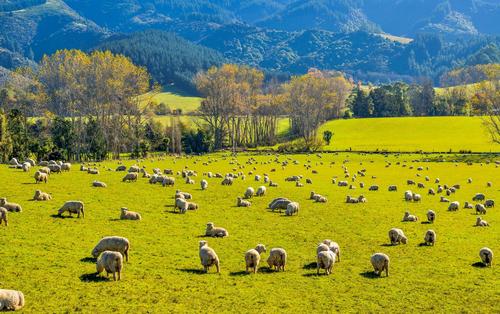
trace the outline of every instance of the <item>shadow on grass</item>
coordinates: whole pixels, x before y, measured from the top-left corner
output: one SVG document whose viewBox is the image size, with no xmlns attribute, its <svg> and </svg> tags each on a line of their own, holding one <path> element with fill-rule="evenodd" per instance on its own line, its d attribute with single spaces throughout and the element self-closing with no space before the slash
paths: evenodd
<svg viewBox="0 0 500 314">
<path fill-rule="evenodd" d="M 471 265 L 472 266 L 478 268 L 486 268 L 487 266 L 481 262 L 476 262 Z"/>
<path fill-rule="evenodd" d="M 383 247 L 390 247 L 395 246 L 389 243 L 385 243 L 380 245 Z"/>
<path fill-rule="evenodd" d="M 422 221 L 421 224 L 433 224 L 431 222 L 427 221 Z"/>
<path fill-rule="evenodd" d="M 116 218 L 110 218 L 109 221 L 119 221 L 122 219 Z"/>
<path fill-rule="evenodd" d="M 303 269 L 316 269 L 317 267 L 317 262 L 312 262 L 308 264 L 305 264 L 303 267 Z"/>
<path fill-rule="evenodd" d="M 87 257 L 80 259 L 81 262 L 90 263 L 95 263 L 97 262 L 97 258 L 91 257 Z"/>
<path fill-rule="evenodd" d="M 51 216 L 52 218 L 63 219 L 73 219 L 76 217 L 70 216 L 64 216 L 56 214 L 52 214 Z"/>
<path fill-rule="evenodd" d="M 197 274 L 201 275 L 206 274 L 204 270 L 202 269 L 185 268 L 183 269 L 177 269 L 177 270 L 188 273 L 193 274 Z"/>
<path fill-rule="evenodd" d="M 366 278 L 371 279 L 376 279 L 381 278 L 380 276 L 376 274 L 372 271 L 368 271 L 360 273 L 360 275 Z"/>
<path fill-rule="evenodd" d="M 424 242 L 420 243 L 417 245 L 420 247 L 426 247 L 431 245 L 428 245 Z"/>
<path fill-rule="evenodd" d="M 230 276 L 246 276 L 251 274 L 249 273 L 248 273 L 245 271 L 239 271 L 235 272 L 230 272 Z"/>
<path fill-rule="evenodd" d="M 181 212 L 180 211 L 172 210 L 168 210 L 165 212 L 172 214 L 181 214 Z"/>
<path fill-rule="evenodd" d="M 88 274 L 84 274 L 80 276 L 80 280 L 83 282 L 103 282 L 110 281 L 110 279 L 105 277 L 100 276 L 96 273 L 90 273 Z"/>
<path fill-rule="evenodd" d="M 25 185 L 35 185 L 38 183 L 33 183 L 32 183 L 25 182 L 21 184 Z"/>
</svg>

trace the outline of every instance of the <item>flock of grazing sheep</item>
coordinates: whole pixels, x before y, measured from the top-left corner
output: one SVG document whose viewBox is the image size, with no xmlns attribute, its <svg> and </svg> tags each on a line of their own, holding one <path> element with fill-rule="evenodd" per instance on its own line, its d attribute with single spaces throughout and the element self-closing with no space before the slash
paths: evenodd
<svg viewBox="0 0 500 314">
<path fill-rule="evenodd" d="M 232 172 L 223 174 L 208 172 L 202 173 L 203 179 L 199 181 L 202 192 L 210 188 L 209 182 L 230 187 L 236 180 L 245 181 L 252 181 L 259 185 L 256 189 L 250 185 L 241 195 L 235 195 L 237 207 L 252 207 L 251 199 L 255 197 L 266 197 L 269 189 L 278 187 L 280 182 L 300 188 L 312 183 L 313 179 L 298 175 L 281 178 L 274 174 L 277 168 L 271 169 L 270 173 L 257 173 L 257 162 L 250 156 L 245 164 L 254 168 L 244 174 L 242 165 L 235 158 L 223 157 L 234 167 Z M 427 189 L 426 195 L 408 190 L 404 192 L 402 199 L 407 202 L 421 202 L 424 197 L 434 197 L 447 204 L 447 211 L 452 212 L 462 209 L 472 209 L 477 214 L 485 215 L 495 207 L 495 200 L 487 197 L 480 191 L 464 202 L 464 206 L 453 197 L 463 184 L 472 184 L 472 178 L 464 178 L 464 182 L 452 185 L 441 184 L 439 178 L 434 178 L 432 185 L 430 176 L 423 176 L 424 167 L 413 168 L 413 166 L 398 162 L 394 164 L 387 162 L 386 167 L 407 167 L 414 170 L 418 180 L 408 179 L 406 184 L 421 190 Z M 170 187 L 174 196 L 174 210 L 183 214 L 203 208 L 203 204 L 194 203 L 192 194 L 180 190 L 177 186 L 182 185 L 188 186 L 196 183 L 196 179 L 200 174 L 191 168 L 175 172 L 170 169 L 153 168 L 149 174 L 149 169 L 135 165 L 128 167 L 120 163 L 116 169 L 106 169 L 110 171 L 125 172 L 121 182 L 135 182 L 141 179 L 147 180 L 151 184 L 160 184 L 165 187 Z M 112 274 L 114 280 L 120 280 L 124 261 L 128 261 L 131 244 L 127 238 L 116 236 L 108 236 L 99 240 L 90 254 L 96 259 L 96 273 Z M 33 167 L 39 168 L 32 174 L 36 184 L 47 183 L 51 178 L 52 174 L 71 171 L 73 165 L 57 161 L 42 161 L 38 163 L 30 159 L 22 163 L 13 158 L 8 167 L 30 172 Z M 327 239 L 318 243 L 315 253 L 317 275 L 322 270 L 328 275 L 332 273 L 335 263 L 340 262 L 341 248 L 338 242 Z M 335 177 L 331 179 L 332 184 L 350 191 L 366 188 L 363 179 L 367 174 L 366 168 L 351 173 L 346 159 L 342 165 L 344 178 Z M 220 260 L 214 249 L 209 246 L 205 239 L 199 242 L 199 258 L 204 272 L 208 272 L 210 267 L 214 267 L 220 272 Z M 278 211 L 286 216 L 299 215 L 300 206 L 298 201 L 285 197 L 271 199 L 267 207 L 273 212 Z M 0 289 L 0 310 L 16 310 L 24 307 L 24 295 L 20 291 Z M 244 259 L 246 272 L 258 273 L 261 255 L 267 252 L 266 245 L 258 243 L 255 247 L 245 252 Z M 270 248 L 267 263 L 271 270 L 285 271 L 288 256 L 284 247 Z M 78 200 L 66 200 L 57 211 L 58 216 L 65 214 L 85 219 L 85 203 Z M 375 274 L 389 276 L 390 257 L 386 254 L 381 252 L 372 255 L 369 259 Z M 7 226 L 9 212 L 22 212 L 22 206 L 3 197 L 0 201 L 0 221 Z M 389 228 L 388 237 L 391 245 L 407 244 L 409 240 L 401 228 Z M 205 233 L 205 237 L 229 237 L 229 232 L 225 228 L 217 226 L 212 222 L 207 222 Z M 487 266 L 492 266 L 493 251 L 486 246 L 478 251 L 481 262 Z M 119 218 L 123 220 L 142 220 L 141 214 L 122 206 Z M 423 236 L 423 245 L 434 246 L 437 240 L 437 233 L 430 228 Z M 363 193 L 357 196 L 346 195 L 346 204 L 355 204 L 369 202 Z M 311 191 L 309 201 L 331 206 L 326 197 Z M 291 163 L 296 164 L 299 162 L 289 157 L 283 161 L 276 156 L 273 162 L 283 170 Z M 95 176 L 100 173 L 96 165 L 82 164 L 79 170 Z M 33 197 L 35 201 L 48 201 L 53 199 L 50 194 L 37 189 Z M 427 224 L 434 224 L 440 220 L 436 210 L 429 209 L 426 214 Z M 406 210 L 401 222 L 417 222 L 421 220 L 415 215 Z M 90 184 L 97 188 L 106 188 L 108 184 L 94 179 Z M 476 227 L 488 227 L 488 223 L 478 216 L 475 223 Z M 398 186 L 392 184 L 385 187 L 388 192 L 398 192 Z M 382 188 L 378 185 L 370 185 L 367 190 L 375 193 Z M 493 182 L 484 182 L 486 187 L 492 187 Z M 317 170 L 312 170 L 311 174 L 320 175 Z M 312 165 L 305 165 L 307 171 Z M 203 166 L 210 166 L 207 161 Z"/>
</svg>

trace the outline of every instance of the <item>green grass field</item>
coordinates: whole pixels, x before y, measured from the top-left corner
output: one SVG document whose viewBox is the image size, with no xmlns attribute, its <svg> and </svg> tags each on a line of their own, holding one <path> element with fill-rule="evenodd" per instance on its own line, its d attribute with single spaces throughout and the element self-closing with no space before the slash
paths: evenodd
<svg viewBox="0 0 500 314">
<path fill-rule="evenodd" d="M 479 191 L 496 200 L 500 198 L 498 169 L 493 163 L 471 165 L 450 163 L 412 162 L 418 155 L 395 156 L 341 154 L 272 156 L 241 155 L 234 161 L 219 154 L 202 157 L 145 161 L 138 164 L 150 170 L 154 167 L 169 168 L 179 172 L 186 166 L 199 172 L 195 185 L 186 185 L 178 175 L 175 188 L 164 188 L 159 185 L 149 185 L 146 178 L 134 183 L 122 183 L 123 172 L 105 171 L 118 165 L 115 161 L 98 164 L 101 175 L 91 175 L 79 171 L 76 164 L 70 173 L 52 174 L 48 184 L 34 184 L 33 174 L 0 166 L 1 196 L 23 205 L 23 213 L 9 213 L 9 227 L 0 226 L 1 239 L 4 244 L 0 258 L 2 269 L 1 288 L 23 290 L 26 300 L 26 313 L 113 312 L 207 312 L 208 308 L 221 312 L 275 313 L 280 312 L 371 312 L 388 311 L 498 313 L 500 309 L 500 269 L 495 261 L 490 269 L 477 266 L 479 249 L 488 245 L 497 255 L 500 250 L 500 212 L 494 207 L 484 217 L 492 226 L 485 228 L 473 227 L 476 217 L 472 210 L 447 211 L 447 204 L 438 202 L 439 196 L 427 196 L 426 189 L 411 188 L 424 195 L 421 203 L 407 203 L 402 199 L 408 177 L 435 188 L 434 179 L 438 176 L 443 184 L 461 184 L 462 188 L 449 198 L 463 203 Z M 115 282 L 94 276 L 95 266 L 89 253 L 102 236 L 123 235 L 131 241 L 130 261 L 125 263 L 121 281 Z M 252 199 L 250 208 L 235 208 L 236 199 L 248 186 L 259 187 L 249 174 L 245 181 L 239 179 L 230 187 L 220 185 L 221 179 L 203 177 L 204 171 L 230 173 L 234 167 L 243 172 L 266 173 L 279 184 L 279 188 L 269 188 L 266 196 Z M 268 253 L 263 254 L 260 273 L 245 275 L 244 252 L 261 242 L 269 248 L 282 247 L 289 253 L 286 272 L 270 272 L 266 263 Z M 341 246 L 342 258 L 330 276 L 317 276 L 314 266 L 317 243 L 327 238 L 337 241 Z M 221 261 L 221 273 L 202 274 L 198 254 L 198 242 L 204 239 L 215 249 Z M 270 200 L 279 196 L 289 197 L 301 204 L 299 215 L 291 217 L 269 211 L 266 207 Z M 183 215 L 173 213 L 174 195 L 176 188 L 190 193 L 201 208 Z M 363 181 L 367 187 L 350 190 L 331 184 L 332 177 L 344 178 L 343 160 L 351 175 L 365 167 L 367 177 L 358 177 L 356 184 Z M 85 219 L 53 217 L 66 200 L 82 200 L 86 205 Z M 385 252 L 391 260 L 389 277 L 374 278 L 369 258 L 374 252 Z M 437 212 L 437 219 L 433 225 L 400 222 L 406 209 L 424 221 L 426 211 L 431 208 Z M 230 237 L 221 239 L 204 238 L 205 224 L 210 221 L 229 230 Z M 401 227 L 409 239 L 408 245 L 388 246 L 388 230 L 393 227 Z M 141 213 L 143 221 L 121 221 L 117 219 L 122 206 Z M 420 247 L 425 231 L 430 228 L 437 232 L 436 247 Z M 314 183 L 301 188 L 283 180 L 287 176 L 300 174 Z M 51 193 L 54 199 L 47 202 L 30 201 L 36 188 Z M 364 194 L 369 201 L 364 204 L 344 204 L 347 194 L 354 196 Z M 307 199 L 312 190 L 327 197 L 329 203 L 319 204 Z M 91 188 L 91 182 L 96 179 L 108 183 L 108 189 Z M 198 184 L 202 177 L 210 183 L 207 191 L 201 191 Z M 397 184 L 399 192 L 386 192 L 389 184 Z M 379 184 L 380 192 L 366 190 L 372 184 Z M 291 163 L 282 170 L 281 164 L 285 159 Z M 430 169 L 417 172 L 418 165 Z M 491 181 L 494 187 L 486 188 L 486 181 Z M 474 178 L 472 184 L 465 183 L 468 177 Z M 430 176 L 431 182 L 424 181 L 423 176 Z M 251 156 L 257 161 L 247 164 Z M 312 168 L 306 171 L 305 164 L 310 164 Z M 386 167 L 386 161 L 392 162 L 392 166 Z M 126 161 L 128 167 L 136 162 Z"/>
<path fill-rule="evenodd" d="M 146 95 L 142 96 L 144 100 L 141 102 L 144 107 L 149 101 L 153 101 L 158 104 L 163 103 L 167 105 L 171 110 L 182 109 L 183 113 L 190 113 L 195 111 L 199 108 L 201 104 L 202 98 L 198 97 L 181 95 L 173 91 L 165 91 L 152 97 L 152 99 Z"/>
</svg>

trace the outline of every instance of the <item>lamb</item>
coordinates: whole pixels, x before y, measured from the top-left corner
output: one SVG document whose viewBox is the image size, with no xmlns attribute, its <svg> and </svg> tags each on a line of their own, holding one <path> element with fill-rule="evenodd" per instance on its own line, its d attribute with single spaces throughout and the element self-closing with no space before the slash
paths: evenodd
<svg viewBox="0 0 500 314">
<path fill-rule="evenodd" d="M 485 248 L 480 249 L 479 255 L 483 264 L 486 266 L 492 266 L 493 254 L 492 250 L 487 247 L 483 247 Z"/>
<path fill-rule="evenodd" d="M 484 205 L 482 204 L 476 204 L 475 206 L 476 214 L 484 214 L 482 215 L 486 214 L 486 209 Z"/>
<path fill-rule="evenodd" d="M 245 192 L 244 195 L 245 198 L 248 199 L 252 197 L 255 193 L 254 189 L 252 188 L 254 187 L 248 187 Z"/>
<path fill-rule="evenodd" d="M 240 197 L 238 197 L 237 200 L 237 207 L 250 207 L 251 205 L 250 201 L 244 200 Z"/>
<path fill-rule="evenodd" d="M 268 206 L 273 212 L 275 209 L 279 209 L 281 213 L 282 208 L 283 209 L 287 210 L 288 203 L 289 205 L 292 201 L 286 198 L 277 198 L 273 200 Z"/>
<path fill-rule="evenodd" d="M 129 257 L 130 243 L 128 239 L 123 237 L 115 236 L 109 236 L 101 239 L 91 252 L 91 255 L 96 259 L 102 252 L 107 251 L 119 252 L 125 257 L 127 262 L 128 262 Z"/>
<path fill-rule="evenodd" d="M 4 224 L 5 222 L 5 226 L 8 226 L 8 210 L 6 208 L 2 207 L 0 207 L 0 226 L 3 220 Z"/>
<path fill-rule="evenodd" d="M 491 208 L 495 206 L 495 201 L 493 199 L 489 199 L 485 201 L 484 206 L 484 207 L 489 208 Z"/>
<path fill-rule="evenodd" d="M 266 192 L 266 188 L 265 186 L 261 186 L 257 189 L 256 196 L 264 196 Z"/>
<path fill-rule="evenodd" d="M 163 177 L 162 181 L 162 185 L 163 187 L 170 186 L 174 186 L 175 184 L 175 178 L 171 177 L 166 176 L 168 177 Z"/>
<path fill-rule="evenodd" d="M 374 253 L 376 254 L 372 255 L 370 260 L 372 265 L 374 269 L 374 273 L 377 275 L 381 276 L 382 273 L 385 269 L 386 273 L 387 277 L 389 273 L 389 262 L 390 262 L 389 258 L 386 254 L 382 253 Z"/>
<path fill-rule="evenodd" d="M 179 209 L 180 213 L 183 214 L 188 210 L 189 204 L 185 199 L 181 198 L 176 198 L 175 201 L 174 211 L 175 209 Z"/>
<path fill-rule="evenodd" d="M 87 167 L 82 164 L 80 166 L 80 171 L 85 171 L 85 172 L 89 169 Z"/>
<path fill-rule="evenodd" d="M 397 191 L 397 186 L 395 185 L 390 185 L 388 188 L 389 193 L 390 192 L 395 191 Z"/>
<path fill-rule="evenodd" d="M 193 202 L 188 202 L 187 205 L 188 203 L 187 209 L 190 210 L 197 210 L 198 208 L 198 204 L 197 204 Z"/>
<path fill-rule="evenodd" d="M 285 211 L 285 215 L 290 216 L 291 216 L 295 213 L 296 214 L 298 214 L 299 208 L 299 204 L 296 202 L 292 202 L 288 204 L 286 209 Z"/>
<path fill-rule="evenodd" d="M 311 191 L 310 195 L 310 199 L 312 200 L 316 200 L 322 196 L 319 194 L 317 194 L 313 191 Z"/>
<path fill-rule="evenodd" d="M 203 179 L 203 180 L 200 181 L 201 188 L 202 190 L 206 190 L 208 187 L 208 183 L 207 181 Z"/>
<path fill-rule="evenodd" d="M 99 181 L 95 180 L 94 182 L 93 180 L 92 186 L 95 187 L 100 187 L 105 188 L 107 187 L 106 183 Z"/>
<path fill-rule="evenodd" d="M 328 275 L 332 273 L 333 267 L 335 263 L 335 253 L 329 250 L 327 251 L 322 251 L 317 254 L 317 273 L 319 276 L 320 268 L 325 270 L 325 274 Z"/>
<path fill-rule="evenodd" d="M 123 268 L 123 257 L 121 253 L 112 251 L 105 250 L 101 255 L 97 261 L 96 266 L 97 275 L 101 273 L 105 270 L 106 272 L 106 276 L 109 276 L 109 273 L 112 273 L 114 281 L 119 280 L 121 280 L 121 272 Z"/>
<path fill-rule="evenodd" d="M 448 211 L 457 211 L 459 209 L 460 205 L 458 201 L 454 201 L 453 203 L 452 201 L 448 207 Z"/>
<path fill-rule="evenodd" d="M 377 185 L 373 185 L 369 187 L 369 191 L 377 191 L 379 190 L 379 186 Z"/>
<path fill-rule="evenodd" d="M 140 214 L 136 212 L 130 211 L 126 207 L 122 207 L 121 210 L 120 220 L 141 220 L 142 218 Z"/>
<path fill-rule="evenodd" d="M 485 195 L 481 193 L 477 193 L 472 199 L 474 201 L 484 201 L 485 199 Z"/>
<path fill-rule="evenodd" d="M 434 246 L 436 239 L 436 234 L 434 230 L 427 230 L 426 235 L 425 233 L 424 240 L 425 244 L 429 246 L 430 245 Z"/>
<path fill-rule="evenodd" d="M 221 227 L 215 227 L 214 223 L 210 222 L 206 224 L 206 226 L 205 236 L 214 237 L 225 237 L 229 236 L 227 230 Z"/>
<path fill-rule="evenodd" d="M 85 215 L 84 214 L 84 203 L 80 201 L 67 201 L 58 211 L 58 216 L 62 216 L 63 212 L 68 212 L 71 217 L 73 213 L 79 215 L 76 217 L 80 218 L 80 213 L 84 219 Z"/>
<path fill-rule="evenodd" d="M 22 212 L 22 208 L 19 204 L 15 203 L 8 202 L 6 198 L 0 198 L 0 207 L 3 207 L 9 211 L 14 212 Z"/>
<path fill-rule="evenodd" d="M 427 212 L 427 216 L 428 222 L 433 223 L 435 221 L 436 215 L 434 211 L 432 210 L 428 210 Z"/>
<path fill-rule="evenodd" d="M 44 201 L 51 200 L 52 198 L 50 194 L 43 192 L 39 190 L 36 190 L 34 195 L 33 200 L 40 201 Z"/>
<path fill-rule="evenodd" d="M 24 307 L 25 303 L 24 294 L 20 291 L 12 290 L 0 289 L 0 311 L 15 311 L 19 310 Z"/>
<path fill-rule="evenodd" d="M 418 221 L 418 217 L 414 215 L 412 215 L 407 211 L 406 211 L 402 220 L 404 222 L 414 222 Z"/>
<path fill-rule="evenodd" d="M 48 174 L 46 173 L 40 172 L 42 171 L 38 171 L 34 173 L 35 183 L 43 182 L 47 183 L 48 179 Z"/>
<path fill-rule="evenodd" d="M 204 268 L 204 272 L 207 273 L 210 267 L 214 265 L 216 266 L 217 272 L 218 273 L 220 273 L 220 264 L 219 259 L 216 253 L 212 248 L 208 247 L 208 245 L 207 241 L 200 241 L 199 244 L 199 255 L 201 263 Z"/>
<path fill-rule="evenodd" d="M 475 226 L 482 227 L 489 226 L 488 222 L 484 220 L 480 217 L 477 217 Z"/>
<path fill-rule="evenodd" d="M 129 172 L 123 177 L 122 182 L 131 182 L 137 181 L 138 177 L 138 173 L 136 172 Z"/>
<path fill-rule="evenodd" d="M 61 166 L 61 171 L 70 171 L 71 167 L 71 163 L 63 163 Z"/>
<path fill-rule="evenodd" d="M 406 244 L 407 244 L 407 238 L 402 230 L 397 228 L 392 228 L 389 232 L 389 238 L 391 242 L 392 245 L 396 245 L 401 243 Z"/>
<path fill-rule="evenodd" d="M 257 273 L 258 267 L 260 262 L 261 254 L 267 250 L 263 244 L 258 244 L 255 249 L 252 249 L 248 250 L 245 254 L 246 272 L 249 273 L 249 269 L 253 269 L 253 273 Z"/>
<path fill-rule="evenodd" d="M 282 248 L 274 248 L 270 250 L 270 254 L 267 260 L 268 265 L 271 269 L 275 269 L 278 271 L 282 270 L 285 271 L 285 268 L 287 259 L 287 255 L 286 251 Z"/>
</svg>

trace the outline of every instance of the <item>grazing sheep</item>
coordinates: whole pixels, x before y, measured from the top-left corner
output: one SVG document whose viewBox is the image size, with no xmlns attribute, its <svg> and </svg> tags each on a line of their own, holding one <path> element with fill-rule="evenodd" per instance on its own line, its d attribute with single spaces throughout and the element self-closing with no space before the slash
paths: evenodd
<svg viewBox="0 0 500 314">
<path fill-rule="evenodd" d="M 132 211 L 129 211 L 128 208 L 122 207 L 121 210 L 120 220 L 141 220 L 142 218 L 140 214 L 136 212 Z"/>
<path fill-rule="evenodd" d="M 222 182 L 221 181 L 221 185 L 224 185 L 229 186 L 233 184 L 233 179 L 232 177 L 226 176 Z"/>
<path fill-rule="evenodd" d="M 425 188 L 425 185 L 422 183 L 418 183 L 417 186 L 419 188 Z"/>
<path fill-rule="evenodd" d="M 113 251 L 109 251 L 105 250 L 101 255 L 97 261 L 96 268 L 97 274 L 102 273 L 105 269 L 106 273 L 106 277 L 110 275 L 108 274 L 112 272 L 114 281 L 121 280 L 121 272 L 123 268 L 123 257 L 121 253 Z"/>
<path fill-rule="evenodd" d="M 474 226 L 482 227 L 489 226 L 488 222 L 484 220 L 480 217 L 477 217 L 476 221 L 476 225 Z"/>
<path fill-rule="evenodd" d="M 339 187 L 346 187 L 348 186 L 348 182 L 346 181 L 339 181 L 338 184 Z"/>
<path fill-rule="evenodd" d="M 487 182 L 487 187 L 492 187 L 492 182 Z"/>
<path fill-rule="evenodd" d="M 214 237 L 226 237 L 229 235 L 226 229 L 225 229 L 221 227 L 215 227 L 214 223 L 210 222 L 206 224 L 206 227 L 205 236 Z"/>
<path fill-rule="evenodd" d="M 418 217 L 414 215 L 412 215 L 407 211 L 406 211 L 402 220 L 404 222 L 414 222 L 418 221 Z"/>
<path fill-rule="evenodd" d="M 306 178 L 306 184 L 312 184 L 312 180 L 308 178 Z"/>
<path fill-rule="evenodd" d="M 28 172 L 31 168 L 32 167 L 30 163 L 26 162 L 21 165 L 23 166 L 21 166 L 24 172 Z"/>
<path fill-rule="evenodd" d="M 240 197 L 238 197 L 237 200 L 237 207 L 250 207 L 251 205 L 250 201 L 244 200 Z"/>
<path fill-rule="evenodd" d="M 122 182 L 131 182 L 137 181 L 138 177 L 138 172 L 129 172 L 123 177 Z"/>
<path fill-rule="evenodd" d="M 427 212 L 427 216 L 428 222 L 433 223 L 435 221 L 436 215 L 434 211 L 432 210 L 428 210 Z"/>
<path fill-rule="evenodd" d="M 487 247 L 483 247 L 485 248 L 480 249 L 479 255 L 481 259 L 481 260 L 485 266 L 492 266 L 493 254 L 492 250 Z"/>
<path fill-rule="evenodd" d="M 317 254 L 317 273 L 319 276 L 320 269 L 325 269 L 325 274 L 328 275 L 332 273 L 333 267 L 335 263 L 335 253 L 329 250 L 327 251 L 322 251 Z"/>
<path fill-rule="evenodd" d="M 0 226 L 3 220 L 4 224 L 5 222 L 5 226 L 8 226 L 8 210 L 6 208 L 2 207 L 0 207 Z"/>
<path fill-rule="evenodd" d="M 287 207 L 292 201 L 286 198 L 284 198 L 280 197 L 273 200 L 268 206 L 268 207 L 274 211 L 275 209 L 279 209 L 281 213 L 282 208 L 286 210 Z"/>
<path fill-rule="evenodd" d="M 188 200 L 192 199 L 192 195 L 190 193 L 179 191 L 181 190 L 176 190 L 175 199 L 180 198 Z"/>
<path fill-rule="evenodd" d="M 264 196 L 266 192 L 266 188 L 265 186 L 261 186 L 257 189 L 256 196 Z"/>
<path fill-rule="evenodd" d="M 435 181 L 436 184 L 440 183 L 440 179 L 438 178 L 436 178 Z"/>
<path fill-rule="evenodd" d="M 189 206 L 189 202 L 182 198 L 176 198 L 175 201 L 174 211 L 177 209 L 179 209 L 180 213 L 183 214 L 187 211 Z"/>
<path fill-rule="evenodd" d="M 208 183 L 207 181 L 203 179 L 203 180 L 200 181 L 201 188 L 202 190 L 206 190 L 208 187 Z"/>
<path fill-rule="evenodd" d="M 406 191 L 405 190 L 404 197 L 407 202 L 408 201 L 412 201 L 413 199 L 413 192 L 410 190 Z"/>
<path fill-rule="evenodd" d="M 258 182 L 261 180 L 261 176 L 259 175 L 255 175 L 254 180 Z"/>
<path fill-rule="evenodd" d="M 22 208 L 19 204 L 15 203 L 8 202 L 6 198 L 0 198 L 0 207 L 3 207 L 9 211 L 14 212 L 22 212 Z"/>
<path fill-rule="evenodd" d="M 379 190 L 379 186 L 377 185 L 373 185 L 369 187 L 369 191 L 377 191 Z"/>
<path fill-rule="evenodd" d="M 335 253 L 337 262 L 340 262 L 340 247 L 338 243 L 328 239 L 326 239 L 318 246 L 317 250 L 318 254 L 320 250 L 324 250 L 324 246 L 321 245 L 326 245 L 327 249 L 328 249 Z"/>
<path fill-rule="evenodd" d="M 286 251 L 282 248 L 274 248 L 270 250 L 270 254 L 267 260 L 267 262 L 270 268 L 278 271 L 282 270 L 285 271 L 286 262 L 287 260 L 287 255 Z"/>
<path fill-rule="evenodd" d="M 411 180 L 407 180 L 407 185 L 415 185 L 416 184 L 415 181 Z"/>
<path fill-rule="evenodd" d="M 445 202 L 449 203 L 451 201 L 449 199 L 442 196 L 440 198 L 440 202 Z"/>
<path fill-rule="evenodd" d="M 80 201 L 67 201 L 58 211 L 58 215 L 61 216 L 64 212 L 68 212 L 72 218 L 72 214 L 77 214 L 78 216 L 76 217 L 80 218 L 80 213 L 84 219 L 85 216 L 84 211 L 84 203 Z"/>
<path fill-rule="evenodd" d="M 27 158 L 25 159 L 25 163 L 29 163 L 31 167 L 33 167 L 37 164 L 36 163 L 33 159 Z"/>
<path fill-rule="evenodd" d="M 426 245 L 430 245 L 434 246 L 436 239 L 436 234 L 434 230 L 427 230 L 424 237 L 424 241 Z"/>
<path fill-rule="evenodd" d="M 465 209 L 473 209 L 473 205 L 467 201 L 465 201 L 464 208 Z"/>
<path fill-rule="evenodd" d="M 56 164 L 49 164 L 48 167 L 50 169 L 51 173 L 60 173 L 61 171 L 61 166 Z"/>
<path fill-rule="evenodd" d="M 372 265 L 374 269 L 374 273 L 380 277 L 382 273 L 385 269 L 386 275 L 387 277 L 389 273 L 389 265 L 390 261 L 388 256 L 386 254 L 382 253 L 374 253 L 376 254 L 372 255 L 370 260 Z"/>
<path fill-rule="evenodd" d="M 476 204 L 475 206 L 476 214 L 484 214 L 482 215 L 486 214 L 486 209 L 484 205 L 482 204 Z"/>
<path fill-rule="evenodd" d="M 190 210 L 197 210 L 198 208 L 198 204 L 197 204 L 193 202 L 188 202 L 187 205 L 188 203 L 187 209 Z"/>
<path fill-rule="evenodd" d="M 296 202 L 292 202 L 288 204 L 285 211 L 285 215 L 290 216 L 291 216 L 295 213 L 296 214 L 298 214 L 299 208 L 300 207 L 298 203 Z"/>
<path fill-rule="evenodd" d="M 97 175 L 99 175 L 99 170 L 94 168 L 95 169 L 89 168 L 87 171 L 88 174 Z"/>
<path fill-rule="evenodd" d="M 392 245 L 396 245 L 401 243 L 406 244 L 407 244 L 407 238 L 402 230 L 397 228 L 393 228 L 389 231 L 388 235 Z"/>
<path fill-rule="evenodd" d="M 107 251 L 112 251 L 121 253 L 125 257 L 127 262 L 128 262 L 129 257 L 130 243 L 128 239 L 123 237 L 115 236 L 109 236 L 101 239 L 91 252 L 91 255 L 96 259 L 102 252 Z"/>
<path fill-rule="evenodd" d="M 116 172 L 121 171 L 126 171 L 126 169 L 127 169 L 125 165 L 121 165 L 117 167 L 115 171 L 118 171 Z"/>
<path fill-rule="evenodd" d="M 436 194 L 433 188 L 429 188 L 428 193 L 428 195 L 435 195 Z"/>
<path fill-rule="evenodd" d="M 472 178 L 468 178 L 467 181 L 469 184 L 472 183 Z"/>
<path fill-rule="evenodd" d="M 204 268 L 204 272 L 207 273 L 210 267 L 214 265 L 216 266 L 217 272 L 218 273 L 220 273 L 220 264 L 219 259 L 216 253 L 212 248 L 208 247 L 208 245 L 207 241 L 200 241 L 199 244 L 199 255 L 201 263 Z"/>
<path fill-rule="evenodd" d="M 130 173 L 138 173 L 140 172 L 140 168 L 136 165 L 134 165 L 130 167 L 128 171 Z"/>
<path fill-rule="evenodd" d="M 246 252 L 245 254 L 246 272 L 249 273 L 249 269 L 253 269 L 253 273 L 257 273 L 259 264 L 260 262 L 261 254 L 267 250 L 263 244 L 258 244 L 255 249 L 251 249 Z"/>
<path fill-rule="evenodd" d="M 194 185 L 195 183 L 195 181 L 189 177 L 186 177 L 185 183 L 188 184 Z"/>
<path fill-rule="evenodd" d="M 92 184 L 93 187 L 100 187 L 105 188 L 107 187 L 106 183 L 100 181 L 94 180 Z"/>
<path fill-rule="evenodd" d="M 175 184 L 175 178 L 171 177 L 163 177 L 162 181 L 162 185 L 163 187 L 170 186 L 174 186 Z"/>
<path fill-rule="evenodd" d="M 255 193 L 254 188 L 252 187 L 248 187 L 245 192 L 244 195 L 245 198 L 248 199 L 252 197 Z"/>
<path fill-rule="evenodd" d="M 297 187 L 303 187 L 304 186 L 301 182 L 297 181 L 295 183 L 296 188 Z"/>
<path fill-rule="evenodd" d="M 420 194 L 414 193 L 413 196 L 413 201 L 417 202 L 421 201 L 422 198 Z"/>
<path fill-rule="evenodd" d="M 485 199 L 485 195 L 481 193 L 477 193 L 472 199 L 474 201 L 484 201 Z"/>
<path fill-rule="evenodd" d="M 71 163 L 63 163 L 61 166 L 61 171 L 70 171 L 71 167 Z"/>
<path fill-rule="evenodd" d="M 438 186 L 437 192 L 438 194 L 443 192 L 443 187 L 442 186 Z"/>
<path fill-rule="evenodd" d="M 452 201 L 448 207 L 448 211 L 457 211 L 459 209 L 460 205 L 458 201 L 454 201 L 453 203 Z"/>
<path fill-rule="evenodd" d="M 36 190 L 34 195 L 33 200 L 40 201 L 44 201 L 51 200 L 52 198 L 50 194 L 43 192 L 39 190 Z"/>
<path fill-rule="evenodd" d="M 327 203 L 327 198 L 323 196 L 320 195 L 319 197 L 315 199 L 316 202 L 321 203 Z"/>
<path fill-rule="evenodd" d="M 397 191 L 397 186 L 395 185 L 391 185 L 388 187 L 388 191 L 390 192 Z"/>
<path fill-rule="evenodd" d="M 354 198 L 348 195 L 346 198 L 346 203 L 354 204 L 359 203 L 359 199 L 358 198 Z"/>
<path fill-rule="evenodd" d="M 47 183 L 48 179 L 48 174 L 46 173 L 40 172 L 42 171 L 38 171 L 34 173 L 35 183 L 43 182 Z"/>
<path fill-rule="evenodd" d="M 486 208 L 490 208 L 495 207 L 495 201 L 493 199 L 489 199 L 485 201 L 484 205 Z"/>
<path fill-rule="evenodd" d="M 272 181 L 270 181 L 269 184 L 270 187 L 278 187 L 278 183 L 276 183 Z"/>
<path fill-rule="evenodd" d="M 21 309 L 25 304 L 24 294 L 20 291 L 12 290 L 0 289 L 0 311 L 16 311 Z"/>
</svg>

